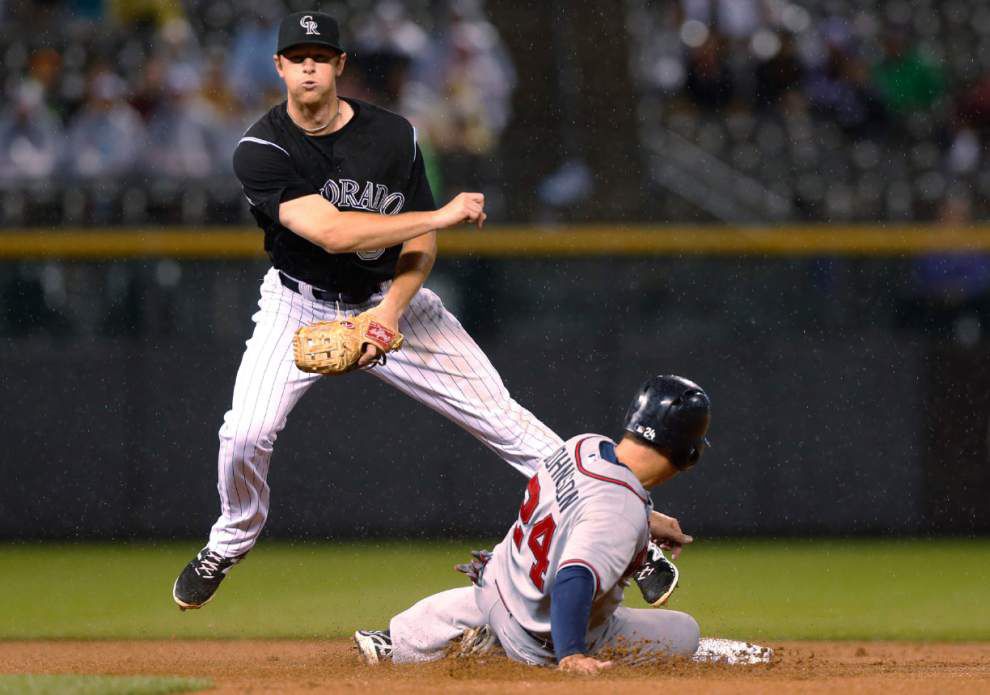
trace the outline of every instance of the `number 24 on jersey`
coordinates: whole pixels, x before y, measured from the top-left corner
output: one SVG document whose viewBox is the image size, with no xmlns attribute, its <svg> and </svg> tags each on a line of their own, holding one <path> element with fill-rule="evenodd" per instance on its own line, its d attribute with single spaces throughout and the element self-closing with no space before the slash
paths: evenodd
<svg viewBox="0 0 990 695">
<path fill-rule="evenodd" d="M 549 553 L 556 527 L 556 523 L 551 512 L 530 526 L 539 502 L 540 490 L 539 476 L 535 475 L 530 480 L 528 484 L 525 497 L 519 511 L 519 522 L 513 530 L 513 543 L 520 552 L 526 535 L 524 528 L 528 526 L 528 539 L 527 544 L 534 557 L 534 562 L 529 571 L 530 578 L 537 589 L 543 591 L 545 575 L 549 566 Z"/>
</svg>

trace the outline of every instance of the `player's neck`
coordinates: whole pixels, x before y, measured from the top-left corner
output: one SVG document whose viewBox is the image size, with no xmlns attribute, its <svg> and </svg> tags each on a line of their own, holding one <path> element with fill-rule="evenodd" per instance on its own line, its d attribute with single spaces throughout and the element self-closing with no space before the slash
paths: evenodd
<svg viewBox="0 0 990 695">
<path fill-rule="evenodd" d="M 616 455 L 623 464 L 630 469 L 644 487 L 650 489 L 659 485 L 676 475 L 678 471 L 670 462 L 668 458 L 652 447 L 642 443 L 630 437 L 623 437 L 616 446 Z"/>
<path fill-rule="evenodd" d="M 306 105 L 300 104 L 289 97 L 287 101 L 287 113 L 295 125 L 309 135 L 325 135 L 337 131 L 347 122 L 350 109 L 344 100 L 338 98 L 336 92 L 332 92 L 327 100 L 318 104 Z"/>
</svg>

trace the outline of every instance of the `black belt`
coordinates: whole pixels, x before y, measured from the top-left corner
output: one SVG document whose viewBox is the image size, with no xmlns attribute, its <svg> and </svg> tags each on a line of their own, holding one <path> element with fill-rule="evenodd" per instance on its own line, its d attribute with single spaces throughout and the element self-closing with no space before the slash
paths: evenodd
<svg viewBox="0 0 990 695">
<path fill-rule="evenodd" d="M 312 293 L 314 298 L 323 301 L 338 302 L 348 304 L 360 304 L 365 302 L 374 294 L 380 290 L 380 286 L 376 286 L 352 292 L 340 292 L 324 290 L 312 286 Z M 280 271 L 278 275 L 283 286 L 301 295 L 299 282 Z"/>
</svg>

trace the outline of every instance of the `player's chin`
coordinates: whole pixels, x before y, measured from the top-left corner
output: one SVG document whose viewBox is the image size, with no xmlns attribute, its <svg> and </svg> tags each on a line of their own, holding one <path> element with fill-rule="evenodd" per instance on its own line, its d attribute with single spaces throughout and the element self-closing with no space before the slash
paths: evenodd
<svg viewBox="0 0 990 695">
<path fill-rule="evenodd" d="M 304 84 L 299 86 L 294 91 L 294 95 L 297 101 L 304 104 L 316 104 L 325 101 L 329 91 L 328 87 L 321 85 L 308 85 Z"/>
</svg>

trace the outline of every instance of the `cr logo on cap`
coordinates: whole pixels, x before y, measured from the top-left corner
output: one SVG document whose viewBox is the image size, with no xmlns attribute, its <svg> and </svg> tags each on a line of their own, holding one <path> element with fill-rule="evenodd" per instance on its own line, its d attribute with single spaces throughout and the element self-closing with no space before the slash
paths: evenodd
<svg viewBox="0 0 990 695">
<path fill-rule="evenodd" d="M 300 20 L 300 25 L 306 29 L 306 35 L 321 35 L 317 30 L 317 23 L 311 15 L 305 15 Z"/>
</svg>

